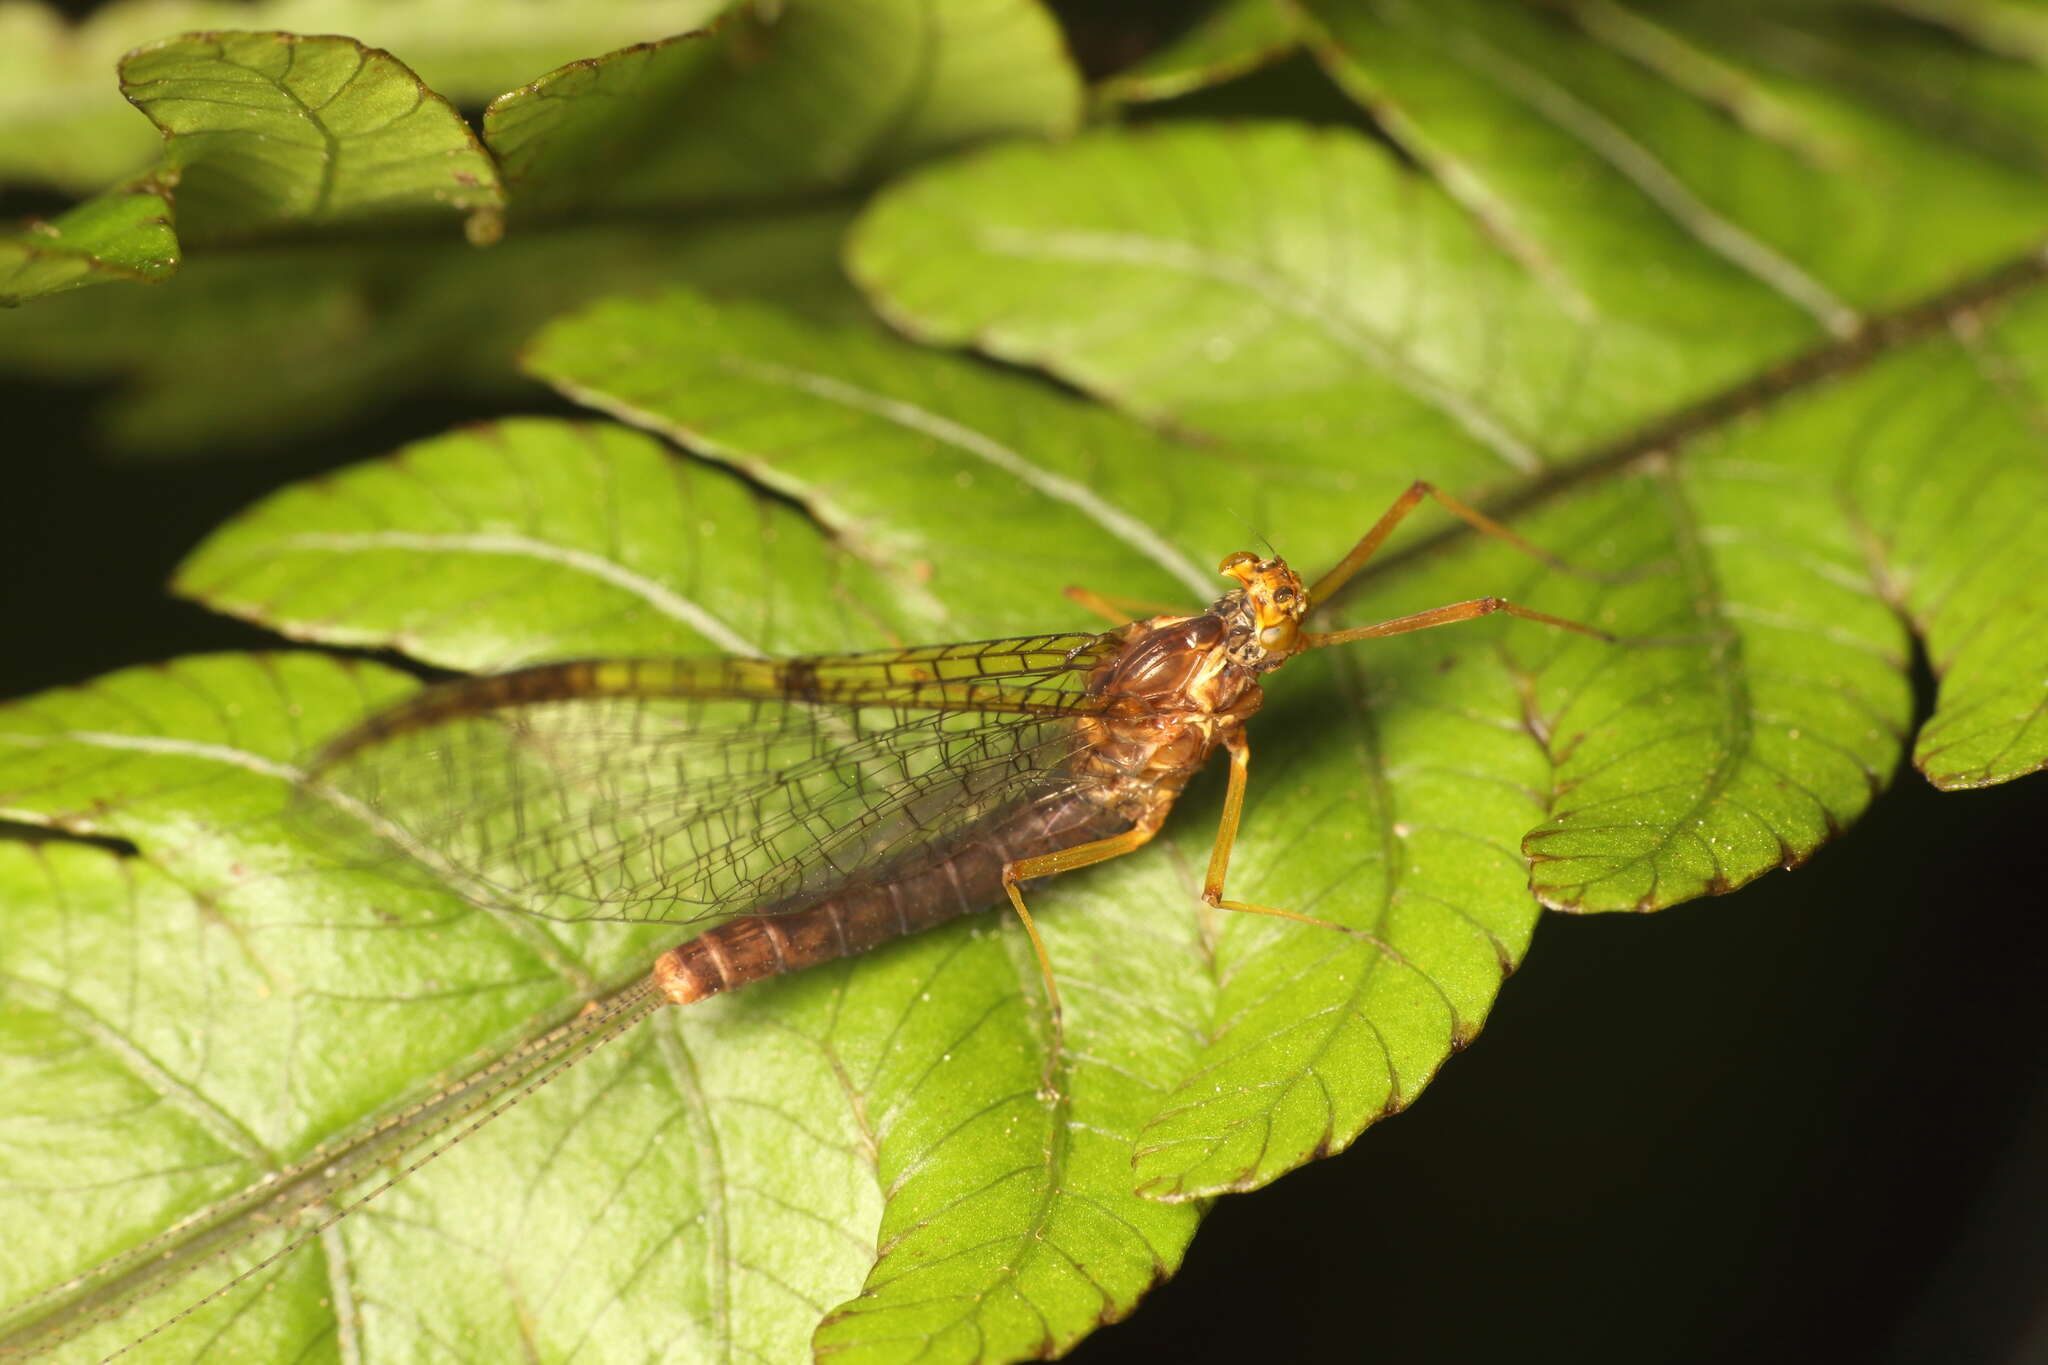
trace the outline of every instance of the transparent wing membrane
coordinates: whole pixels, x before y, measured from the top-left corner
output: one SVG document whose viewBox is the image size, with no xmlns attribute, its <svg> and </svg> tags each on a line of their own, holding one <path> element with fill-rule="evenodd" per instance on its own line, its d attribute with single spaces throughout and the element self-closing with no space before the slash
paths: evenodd
<svg viewBox="0 0 2048 1365">
<path fill-rule="evenodd" d="M 563 664 L 431 689 L 339 738 L 315 764 L 302 806 L 310 824 L 357 859 L 403 859 L 477 901 L 561 919 L 616 918 L 680 922 L 801 907 L 836 889 L 901 872 L 906 862 L 941 853 L 956 836 L 998 810 L 1074 788 L 1067 761 L 1081 744 L 1071 719 L 1094 705 L 1085 688 L 1091 669 L 1118 646 L 1116 636 L 1070 635 L 780 662 L 733 659 Z"/>
</svg>

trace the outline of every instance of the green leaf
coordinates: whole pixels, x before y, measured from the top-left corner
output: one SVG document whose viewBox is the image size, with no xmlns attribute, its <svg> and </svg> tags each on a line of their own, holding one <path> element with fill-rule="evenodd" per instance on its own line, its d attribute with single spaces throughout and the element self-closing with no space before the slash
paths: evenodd
<svg viewBox="0 0 2048 1365">
<path fill-rule="evenodd" d="M 500 208 L 504 202 L 496 167 L 453 107 L 389 54 L 342 37 L 305 37 L 283 33 L 192 34 L 139 49 L 121 62 L 121 90 L 166 135 L 165 181 L 176 188 L 181 234 L 189 241 L 251 235 L 289 226 L 321 226 L 361 219 Z"/>
<path fill-rule="evenodd" d="M 1278 0 L 1222 0 L 1175 39 L 1097 85 L 1096 98 L 1108 103 L 1136 103 L 1168 99 L 1243 75 L 1287 55 L 1297 46 L 1298 32 L 1291 12 Z"/>
<path fill-rule="evenodd" d="M 625 656 L 705 650 L 757 655 L 772 638 L 779 649 L 818 652 L 854 648 L 871 637 L 847 631 L 845 603 L 878 597 L 871 568 L 827 542 L 794 510 L 702 468 L 679 463 L 653 440 L 623 428 L 527 419 L 463 430 L 409 447 L 402 457 L 282 492 L 221 529 L 181 566 L 173 585 L 181 593 L 307 641 L 395 648 L 439 666 L 480 672 L 577 654 Z"/>
<path fill-rule="evenodd" d="M 428 86 L 458 103 L 480 105 L 519 81 L 590 54 L 703 26 L 724 6 L 719 0 L 607 0 L 596 4 L 501 6 L 470 0 L 410 0 L 405 4 L 327 0 L 258 0 L 254 3 L 223 3 L 219 0 L 110 0 L 74 24 L 38 0 L 12 0 L 0 9 L 0 182 L 29 182 L 83 194 L 145 167 L 161 143 L 123 100 L 109 76 L 125 52 L 171 33 L 222 28 L 348 34 L 371 46 L 398 52 Z"/>
<path fill-rule="evenodd" d="M 712 40 L 692 34 L 570 65 L 492 102 L 483 127 L 524 212 L 579 205 L 627 208 L 776 198 L 871 182 L 889 170 L 988 137 L 1071 133 L 1080 113 L 1079 85 L 1048 15 L 1022 0 L 965 0 L 933 12 L 886 0 L 793 5 L 769 23 L 740 14 Z"/>
<path fill-rule="evenodd" d="M 169 206 L 161 196 L 146 189 L 114 191 L 80 205 L 50 222 L 32 222 L 0 239 L 0 306 L 12 306 L 27 300 L 114 279 L 158 281 L 176 270 L 179 246 L 169 224 Z"/>
</svg>

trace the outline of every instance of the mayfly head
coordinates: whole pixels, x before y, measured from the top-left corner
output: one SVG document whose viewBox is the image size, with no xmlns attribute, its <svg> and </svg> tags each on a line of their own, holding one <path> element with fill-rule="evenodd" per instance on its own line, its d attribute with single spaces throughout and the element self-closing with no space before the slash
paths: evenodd
<svg viewBox="0 0 2048 1365">
<path fill-rule="evenodd" d="M 1251 616 L 1257 640 L 1271 667 L 1303 647 L 1299 626 L 1311 603 L 1307 589 L 1297 574 L 1277 555 L 1267 560 L 1250 551 L 1240 551 L 1227 556 L 1219 566 L 1219 572 L 1242 583 L 1245 602 Z"/>
</svg>

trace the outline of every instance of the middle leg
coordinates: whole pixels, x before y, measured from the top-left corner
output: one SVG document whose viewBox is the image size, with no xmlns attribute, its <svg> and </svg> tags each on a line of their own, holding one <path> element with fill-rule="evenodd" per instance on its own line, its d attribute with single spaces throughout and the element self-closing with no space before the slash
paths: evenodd
<svg viewBox="0 0 2048 1365">
<path fill-rule="evenodd" d="M 1268 916 L 1335 930 L 1354 937 L 1366 937 L 1357 931 L 1332 921 L 1289 910 L 1225 899 L 1223 894 L 1230 857 L 1241 820 L 1248 779 L 1249 745 L 1242 729 L 1232 729 L 1224 740 L 1231 760 L 1223 813 L 1213 845 L 1201 898 L 1210 905 L 1230 911 Z"/>
</svg>

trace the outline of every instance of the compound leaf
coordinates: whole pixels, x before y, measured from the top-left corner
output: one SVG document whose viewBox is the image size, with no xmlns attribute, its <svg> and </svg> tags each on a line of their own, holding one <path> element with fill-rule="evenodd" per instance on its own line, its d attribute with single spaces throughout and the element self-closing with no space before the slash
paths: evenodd
<svg viewBox="0 0 2048 1365">
<path fill-rule="evenodd" d="M 295 1354 L 338 1329 L 368 1359 L 472 1339 L 493 1355 L 993 1360 L 1058 1353 L 1173 1269 L 1209 1196 L 1264 1184 L 1409 1103 L 1481 1024 L 1545 903 L 1573 910 L 1654 910 L 1798 862 L 1864 809 L 1907 754 L 1945 787 L 2000 782 L 2048 765 L 2048 479 L 2037 414 L 2047 342 L 2039 52 L 1992 7 L 1879 24 L 1855 4 L 1510 6 L 1292 5 L 1315 57 L 1398 148 L 1343 128 L 1180 122 L 966 155 L 898 182 L 860 222 L 849 259 L 877 306 L 915 339 L 683 289 L 599 304 L 546 328 L 526 363 L 559 390 L 737 470 L 709 469 L 610 426 L 520 422 L 448 437 L 272 499 L 221 531 L 181 571 L 180 590 L 301 639 L 383 648 L 466 669 L 554 654 L 820 648 L 1090 627 L 1063 584 L 1194 607 L 1219 587 L 1206 566 L 1264 530 L 1311 573 L 1340 553 L 1418 475 L 1490 504 L 1565 569 L 1472 534 L 1407 530 L 1325 612 L 1346 625 L 1494 595 L 1613 633 L 1614 644 L 1501 618 L 1311 654 L 1270 679 L 1230 894 L 1330 919 L 1350 932 L 1211 911 L 1196 896 L 1220 802 L 1198 784 L 1152 848 L 1030 891 L 1068 1007 L 1064 1048 L 1054 1051 L 1031 953 L 1014 927 L 982 919 L 661 1019 L 600 1053 L 301 1254 L 173 1329 Z M 0 895 L 21 906 L 0 1060 L 54 1137 L 160 1096 L 123 1135 L 162 1176 L 109 1226 L 61 1227 L 17 1180 L 9 1226 L 47 1227 L 6 1286 L 31 1292 L 208 1207 L 232 1217 L 297 1157 L 406 1105 L 643 970 L 658 933 L 536 923 L 322 860 L 275 819 L 297 753 L 401 684 L 386 670 L 294 658 L 204 660 L 119 675 L 0 712 L 0 804 L 10 816 L 133 841 L 141 854 L 0 846 Z M 676 43 L 572 72 L 505 110 L 500 151 L 543 133 L 591 146 L 610 81 L 710 60 Z M 1231 6 L 1168 64 L 1208 80 L 1205 41 L 1242 54 L 1254 7 Z M 810 169 L 859 176 L 890 162 L 855 118 Z M 115 1188 L 139 1167 L 87 1143 L 59 1168 L 69 1187 Z M 1934 717 L 1910 740 L 1915 640 L 1938 681 Z M 1046 369 L 1081 393 L 933 349 L 936 342 Z M 299 1047 L 345 1025 L 377 1038 L 360 1059 Z M 121 1004 L 138 974 L 185 971 L 152 1010 Z M 150 913 L 192 932 L 161 946 L 114 929 Z M 133 1314 L 143 1327 L 195 1293 L 182 1280 Z M 574 184 L 574 159 L 531 155 L 534 179 Z M 94 1327 L 81 1352 L 133 1336 L 128 1318 Z M 31 1303 L 17 1329 L 71 1311 Z"/>
</svg>

